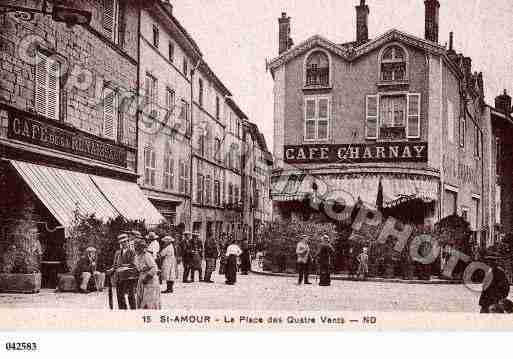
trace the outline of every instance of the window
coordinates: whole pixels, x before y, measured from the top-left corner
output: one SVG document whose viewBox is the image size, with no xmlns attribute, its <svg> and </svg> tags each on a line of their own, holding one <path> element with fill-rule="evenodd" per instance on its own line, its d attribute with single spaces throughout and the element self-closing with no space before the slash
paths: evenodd
<svg viewBox="0 0 513 359">
<path fill-rule="evenodd" d="M 115 140 L 117 139 L 118 121 L 118 96 L 114 89 L 109 88 L 105 88 L 103 92 L 103 136 L 110 139 Z"/>
<path fill-rule="evenodd" d="M 183 123 L 185 128 L 186 133 L 189 134 L 191 130 L 190 121 L 190 114 L 189 103 L 183 99 L 181 101 L 181 106 L 179 119 L 184 122 Z"/>
<path fill-rule="evenodd" d="M 169 153 L 165 156 L 164 161 L 164 176 L 163 174 L 164 189 L 169 190 L 173 190 L 174 188 L 174 160 L 171 153 Z"/>
<path fill-rule="evenodd" d="M 328 98 L 307 98 L 305 101 L 305 127 L 304 134 L 305 140 L 326 140 L 329 136 L 329 126 L 330 102 Z"/>
<path fill-rule="evenodd" d="M 216 206 L 220 206 L 221 198 L 220 180 L 214 180 L 214 205 Z"/>
<path fill-rule="evenodd" d="M 204 88 L 203 81 L 200 77 L 198 85 L 198 100 L 200 107 L 203 107 L 203 102 Z"/>
<path fill-rule="evenodd" d="M 446 189 L 445 188 L 444 195 L 444 218 L 451 215 L 456 214 L 457 210 L 457 199 L 458 193 L 454 191 Z"/>
<path fill-rule="evenodd" d="M 144 150 L 144 163 L 145 167 L 144 180 L 144 185 L 155 186 L 156 184 L 156 153 L 152 147 L 146 147 Z"/>
<path fill-rule="evenodd" d="M 188 188 L 188 180 L 189 172 L 187 163 L 183 160 L 179 160 L 179 192 L 184 194 L 188 194 L 189 193 Z"/>
<path fill-rule="evenodd" d="M 474 130 L 475 128 L 474 135 L 474 156 L 476 157 L 480 157 L 481 153 L 481 136 L 480 129 L 478 125 L 474 125 Z"/>
<path fill-rule="evenodd" d="M 466 135 L 466 121 L 465 117 L 462 116 L 460 119 L 459 134 L 459 139 L 460 147 L 464 148 L 465 147 Z"/>
<path fill-rule="evenodd" d="M 404 50 L 400 47 L 396 45 L 388 47 L 383 51 L 381 59 L 381 81 L 402 81 L 406 79 L 406 55 Z"/>
<path fill-rule="evenodd" d="M 215 154 L 214 152 L 215 159 L 217 162 L 221 162 L 221 139 L 217 138 L 215 138 Z"/>
<path fill-rule="evenodd" d="M 210 203 L 211 205 L 211 193 L 212 195 L 211 188 L 211 176 L 209 175 L 208 174 L 205 178 L 205 204 L 209 205 Z"/>
<path fill-rule="evenodd" d="M 59 120 L 60 114 L 60 82 L 61 70 L 60 63 L 53 59 L 38 51 L 37 54 L 36 75 L 35 94 L 35 100 L 36 112 L 41 115 L 55 120 Z"/>
<path fill-rule="evenodd" d="M 501 144 L 500 139 L 497 135 L 495 138 L 496 162 L 496 174 L 499 175 L 500 175 L 501 171 Z"/>
<path fill-rule="evenodd" d="M 501 186 L 497 184 L 495 186 L 495 216 L 496 224 L 500 224 L 502 222 L 501 219 L 501 197 L 502 199 L 501 192 Z"/>
<path fill-rule="evenodd" d="M 169 87 L 167 87 L 166 90 L 166 109 L 169 117 L 172 113 L 173 115 L 175 104 L 175 94 L 174 90 Z"/>
<path fill-rule="evenodd" d="M 106 37 L 115 43 L 118 43 L 120 38 L 119 34 L 120 26 L 119 21 L 120 13 L 119 0 L 103 0 L 103 32 Z"/>
<path fill-rule="evenodd" d="M 238 186 L 234 186 L 234 189 L 233 200 L 235 204 L 238 204 L 239 200 L 239 188 Z"/>
<path fill-rule="evenodd" d="M 186 78 L 188 77 L 188 62 L 186 58 L 184 58 L 183 61 L 182 67 L 183 73 Z"/>
<path fill-rule="evenodd" d="M 447 106 L 448 110 L 447 109 L 448 115 L 447 119 L 448 133 L 448 140 L 450 143 L 454 143 L 454 106 L 452 102 L 453 101 L 448 100 Z"/>
<path fill-rule="evenodd" d="M 220 118 L 220 100 L 218 96 L 216 96 L 216 116 L 215 116 L 218 121 Z"/>
<path fill-rule="evenodd" d="M 148 115 L 153 118 L 157 118 L 158 112 L 158 80 L 154 76 L 147 72 L 145 86 L 146 90 L 146 99 L 148 106 L 149 111 Z"/>
<path fill-rule="evenodd" d="M 205 156 L 205 136 L 203 133 L 199 135 L 198 140 L 198 149 L 199 153 L 201 156 Z"/>
<path fill-rule="evenodd" d="M 159 29 L 157 25 L 153 25 L 153 46 L 157 48 L 159 47 Z"/>
<path fill-rule="evenodd" d="M 168 58 L 171 63 L 174 63 L 174 53 L 175 49 L 174 47 L 174 43 L 170 41 L 168 47 Z"/>
<path fill-rule="evenodd" d="M 366 128 L 365 133 L 367 139 L 381 139 L 392 140 L 408 138 L 420 138 L 420 94 L 405 94 L 403 95 L 387 95 L 383 96 L 375 95 L 369 95 L 366 99 Z"/>
<path fill-rule="evenodd" d="M 306 86 L 329 86 L 329 61 L 328 57 L 324 52 L 320 51 L 316 51 L 309 56 L 306 63 Z"/>
<path fill-rule="evenodd" d="M 229 182 L 228 189 L 228 203 L 230 204 L 234 203 L 233 194 L 233 185 L 230 183 Z"/>
<path fill-rule="evenodd" d="M 196 201 L 201 204 L 203 203 L 204 183 L 204 178 L 202 174 L 198 172 L 197 175 L 197 186 Z"/>
</svg>

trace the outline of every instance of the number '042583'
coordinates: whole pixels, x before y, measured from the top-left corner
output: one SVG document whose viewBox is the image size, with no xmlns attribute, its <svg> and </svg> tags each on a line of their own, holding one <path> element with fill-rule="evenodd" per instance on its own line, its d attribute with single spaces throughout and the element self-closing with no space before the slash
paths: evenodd
<svg viewBox="0 0 513 359">
<path fill-rule="evenodd" d="M 38 346 L 37 343 L 33 342 L 7 342 L 5 345 L 5 349 L 8 351 L 34 351 L 38 350 Z"/>
</svg>

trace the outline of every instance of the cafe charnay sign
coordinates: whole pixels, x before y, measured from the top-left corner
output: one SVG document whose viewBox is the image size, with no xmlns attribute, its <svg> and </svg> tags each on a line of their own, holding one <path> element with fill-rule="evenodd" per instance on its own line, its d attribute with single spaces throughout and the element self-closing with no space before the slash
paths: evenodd
<svg viewBox="0 0 513 359">
<path fill-rule="evenodd" d="M 9 113 L 8 138 L 30 143 L 40 146 L 59 150 L 93 159 L 111 163 L 119 166 L 126 167 L 127 163 L 127 151 L 122 147 L 108 143 L 96 138 L 89 134 L 80 132 L 73 129 L 67 129 L 61 128 L 58 124 L 54 125 L 46 122 L 46 119 L 36 119 L 13 111 Z"/>
<path fill-rule="evenodd" d="M 310 163 L 342 163 L 346 162 L 353 163 L 384 162 L 427 162 L 428 156 L 428 144 L 425 142 L 392 142 L 388 143 L 358 144 L 311 144 L 295 146 L 284 146 L 285 162 L 293 164 Z"/>
</svg>

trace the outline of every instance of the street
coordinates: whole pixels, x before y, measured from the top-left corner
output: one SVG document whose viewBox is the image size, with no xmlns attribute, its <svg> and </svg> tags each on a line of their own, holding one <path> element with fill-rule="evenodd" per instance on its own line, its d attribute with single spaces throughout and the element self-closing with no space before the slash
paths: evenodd
<svg viewBox="0 0 513 359">
<path fill-rule="evenodd" d="M 309 286 L 296 286 L 296 278 L 264 276 L 251 274 L 247 276 L 238 276 L 238 281 L 235 286 L 224 285 L 224 276 L 217 275 L 215 284 L 198 283 L 184 284 L 180 282 L 175 284 L 175 294 L 162 294 L 162 309 L 179 310 L 262 310 L 313 311 L 318 310 L 341 311 L 418 311 L 441 312 L 478 312 L 478 295 L 462 285 L 439 285 L 340 281 L 335 279 L 330 287 L 318 287 L 314 278 Z M 70 309 L 74 308 L 91 309 L 107 308 L 107 289 L 102 293 L 79 294 L 75 293 L 56 293 L 52 290 L 44 289 L 38 295 L 0 293 L 0 308 L 49 308 Z"/>
</svg>

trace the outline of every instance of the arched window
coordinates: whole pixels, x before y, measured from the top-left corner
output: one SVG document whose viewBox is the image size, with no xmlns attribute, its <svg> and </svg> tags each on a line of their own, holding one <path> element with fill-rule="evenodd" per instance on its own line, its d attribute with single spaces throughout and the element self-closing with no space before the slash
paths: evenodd
<svg viewBox="0 0 513 359">
<path fill-rule="evenodd" d="M 381 59 L 381 81 L 401 81 L 406 79 L 406 68 L 407 60 L 405 51 L 401 47 L 397 45 L 393 45 L 388 47 L 383 51 Z"/>
<path fill-rule="evenodd" d="M 324 52 L 320 51 L 314 51 L 308 58 L 306 64 L 306 86 L 329 86 L 329 61 L 328 57 Z"/>
</svg>

